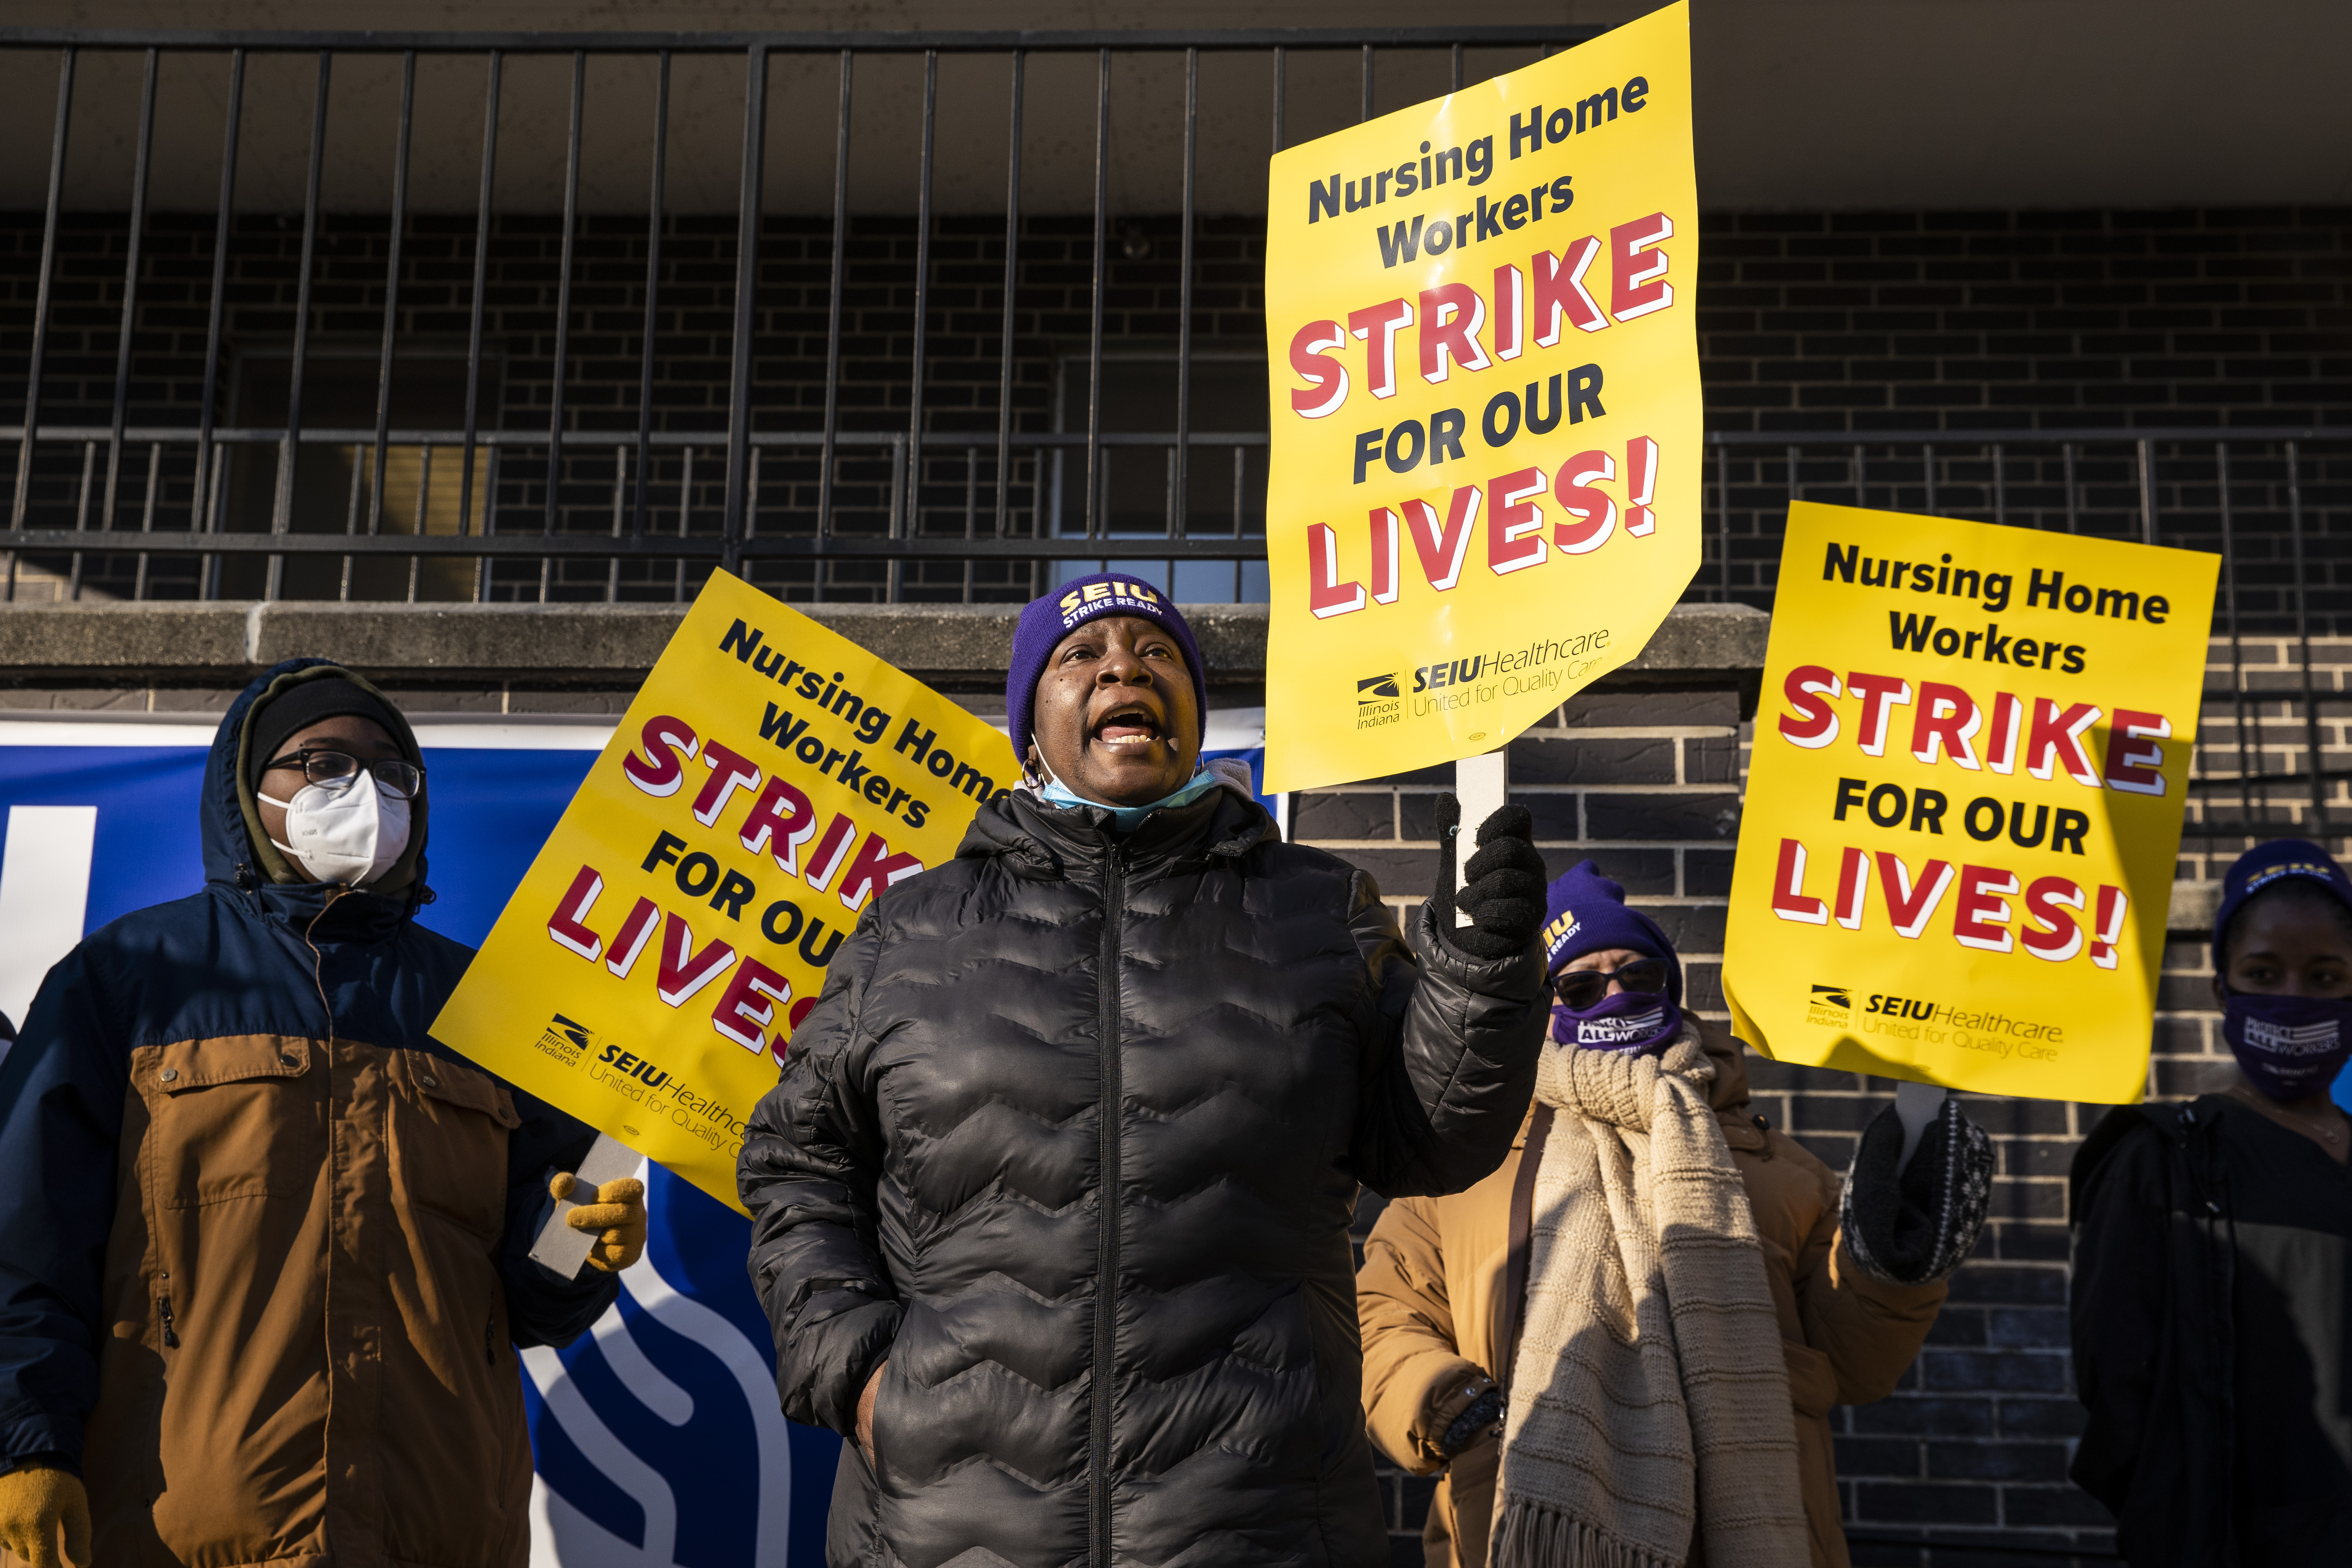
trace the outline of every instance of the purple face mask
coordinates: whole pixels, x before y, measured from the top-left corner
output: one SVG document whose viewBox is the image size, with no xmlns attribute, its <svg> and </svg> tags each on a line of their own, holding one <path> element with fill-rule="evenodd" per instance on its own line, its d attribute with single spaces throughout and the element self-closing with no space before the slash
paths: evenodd
<svg viewBox="0 0 2352 1568">
<path fill-rule="evenodd" d="M 2250 1082 L 2267 1098 L 2291 1101 L 2326 1090 L 2352 1052 L 2352 1000 L 2232 994 L 2226 999 L 2223 1035 Z"/>
<path fill-rule="evenodd" d="M 1679 1007 L 1664 994 L 1621 992 L 1606 996 L 1591 1009 L 1577 1012 L 1557 1003 L 1552 1009 L 1552 1037 L 1560 1044 L 1580 1048 L 1643 1053 L 1661 1048 L 1680 1031 L 1683 1017 Z"/>
</svg>

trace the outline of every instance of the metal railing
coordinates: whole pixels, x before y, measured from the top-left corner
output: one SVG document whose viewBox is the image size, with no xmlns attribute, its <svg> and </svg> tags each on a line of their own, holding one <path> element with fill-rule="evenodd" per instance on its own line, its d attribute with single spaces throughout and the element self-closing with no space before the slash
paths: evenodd
<svg viewBox="0 0 2352 1568">
<path fill-rule="evenodd" d="M 1223 68 L 1209 95 L 1223 146 L 1247 102 L 1267 116 L 1266 148 L 1374 115 L 1384 66 L 1402 79 L 1407 102 L 1464 83 L 1468 68 L 1510 68 L 1603 30 L 1571 25 L 1494 27 L 809 34 L 351 34 L 0 29 L 0 67 L 55 57 L 56 107 L 23 409 L 2 438 L 15 449 L 5 595 L 16 597 L 21 559 L 51 559 L 60 593 L 79 597 L 101 571 L 116 594 L 216 596 L 233 563 L 267 563 L 251 594 L 286 595 L 289 560 L 333 560 L 332 581 L 305 580 L 303 596 L 354 597 L 355 563 L 406 561 L 406 597 L 682 596 L 708 568 L 802 567 L 799 596 L 1025 596 L 1052 562 L 1131 553 L 1107 514 L 1112 461 L 1131 447 L 1159 448 L 1167 468 L 1166 520 L 1149 553 L 1171 562 L 1262 559 L 1262 521 L 1249 515 L 1263 483 L 1263 433 L 1197 429 L 1192 395 L 1204 58 L 1260 56 L 1255 85 Z M 468 266 L 446 289 L 466 311 L 463 416 L 425 428 L 395 428 L 394 408 L 410 237 L 420 59 L 479 61 L 481 136 Z M 283 418 L 237 423 L 218 416 L 233 331 L 228 298 L 250 64 L 311 58 L 294 294 Z M 142 65 L 110 405 L 56 419 L 47 388 L 78 70 L 126 52 Z M 327 306 L 318 284 L 333 87 L 354 62 L 398 74 L 385 216 L 373 420 L 364 427 L 320 428 L 304 395 Z M 483 399 L 502 134 L 501 97 L 514 62 L 549 57 L 570 64 L 548 374 L 530 426 Z M 583 132 L 591 63 L 623 59 L 652 74 L 635 418 L 583 417 L 577 364 Z M 224 116 L 202 357 L 192 408 L 133 416 L 160 72 L 216 71 Z M 1181 135 L 1142 137 L 1143 151 L 1180 164 L 1171 429 L 1108 429 L 1101 398 L 1111 246 L 1114 107 L 1129 97 L 1181 94 Z M 822 408 L 761 419 L 761 381 L 783 357 L 761 342 L 772 79 L 814 62 L 835 74 Z M 920 63 L 911 289 L 892 357 L 907 367 L 894 418 L 845 405 L 846 302 L 866 263 L 851 253 L 855 87 L 872 56 Z M 1019 415 L 1024 170 L 1040 114 L 1091 142 L 1087 308 L 1085 429 L 1056 431 Z M 1005 73 L 1001 268 L 994 303 L 965 261 L 952 331 L 998 335 L 993 410 L 969 397 L 944 416 L 935 397 L 942 296 L 936 196 L 942 58 L 994 57 Z M 680 289 L 663 248 L 677 215 L 670 196 L 673 63 L 713 57 L 743 71 L 730 288 Z M 663 321 L 695 290 L 730 317 L 721 427 L 667 418 L 656 408 Z M 394 450 L 458 475 L 452 529 L 428 533 L 423 482 L 412 519 L 386 501 Z M 1050 58 L 1093 65 L 1090 121 L 1064 91 L 1038 102 L 1030 65 Z M 350 469 L 339 517 L 298 500 L 298 478 L 324 454 Z M 1201 527 L 1192 471 L 1214 457 L 1231 465 L 1231 511 Z M 266 467 L 266 520 L 247 524 L 227 503 L 239 453 Z M 1083 465 L 1074 518 L 1048 513 L 1045 479 Z M 426 562 L 470 567 L 470 583 L 423 584 Z M 1324 62 L 1302 93 L 1298 61 Z M 1140 59 L 1160 75 L 1115 76 Z M 980 132 L 950 125 L 956 148 Z M 173 147 L 201 133 L 174 124 Z"/>
<path fill-rule="evenodd" d="M 1817 434 L 1710 433 L 1707 554 L 1690 597 L 1771 607 L 1789 503 L 1798 500 L 1952 517 L 2208 552 L 2221 561 L 2211 635 L 2227 647 L 2210 670 L 2191 779 L 2186 848 L 2216 853 L 2289 830 L 2327 839 L 2345 831 L 2352 803 L 2338 797 L 2352 768 L 2327 765 L 2334 730 L 2352 710 L 2352 692 L 2338 686 L 2352 652 L 2314 647 L 2352 629 L 2352 431 L 2302 426 Z"/>
</svg>

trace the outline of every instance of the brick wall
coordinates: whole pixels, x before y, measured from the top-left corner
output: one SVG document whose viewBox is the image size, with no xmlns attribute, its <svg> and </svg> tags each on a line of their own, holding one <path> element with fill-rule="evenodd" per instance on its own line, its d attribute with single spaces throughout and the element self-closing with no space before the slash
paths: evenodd
<svg viewBox="0 0 2352 1568">
<path fill-rule="evenodd" d="M 1718 428 L 1787 431 L 2313 423 L 2352 426 L 2351 212 L 1710 216 L 1698 300 L 1710 422 Z M 2064 1352 L 2064 1167 L 2101 1108 L 1969 1099 L 2000 1149 L 1994 1220 L 1918 1363 L 1891 1400 L 1836 1415 L 1847 1513 L 1855 1536 L 1971 1542 L 1976 1552 L 1863 1543 L 1859 1563 L 2004 1562 L 1993 1545 L 2105 1550 L 2105 1520 L 2063 1477 L 2075 1417 Z M 1513 745 L 1513 794 L 1535 812 L 1549 858 L 1596 858 L 1675 934 L 1700 1007 L 1719 1008 L 1718 963 L 1745 748 L 1741 694 L 1728 679 L 1714 689 L 1588 693 Z M 2238 650 L 2215 643 L 2182 876 L 2210 876 L 2247 843 L 2246 829 L 2317 833 L 2342 853 L 2352 812 L 2344 778 L 2323 779 L 2324 821 L 2314 805 L 2307 763 L 2352 772 L 2352 641 L 2315 644 L 2308 708 L 2299 645 L 2279 634 L 2294 583 L 2275 467 L 2241 503 L 2241 569 L 2272 597 L 2251 606 Z M 926 518 L 961 534 L 967 478 L 956 436 L 995 428 L 1002 226 L 955 220 L 936 235 L 929 425 L 952 446 L 927 473 Z M 732 220 L 679 216 L 667 226 L 656 426 L 716 433 L 722 426 L 734 246 Z M 756 399 L 761 429 L 813 429 L 822 416 L 830 239 L 823 225 L 776 219 L 764 235 Z M 860 219 L 851 233 L 840 395 L 844 429 L 905 427 L 915 230 L 906 220 Z M 635 426 L 644 264 L 643 226 L 593 218 L 583 226 L 568 403 L 581 429 Z M 202 366 L 211 221 L 157 216 L 143 274 L 131 421 L 191 422 Z M 1042 218 L 1024 225 L 1013 395 L 1018 428 L 1051 428 L 1056 371 L 1085 347 L 1092 268 L 1089 224 Z M 487 426 L 543 426 L 550 383 L 556 226 L 541 217 L 499 222 L 485 334 L 499 363 Z M 124 225 L 80 215 L 66 225 L 46 416 L 103 423 L 110 399 Z M 1373 869 L 1392 903 L 1416 902 L 1434 875 L 1433 773 L 1301 796 L 1295 831 Z M 1917 508 L 1920 479 L 1810 468 L 1793 478 L 1748 456 L 1733 475 L 1735 587 L 1743 597 L 1769 592 L 1770 520 L 1786 493 Z M 370 354 L 383 321 L 383 223 L 341 216 L 325 224 L 314 331 L 335 351 Z M 470 221 L 420 216 L 407 237 L 402 327 L 405 345 L 463 343 L 471 267 Z M 1159 350 L 1175 338 L 1174 222 L 1126 224 L 1109 262 L 1105 325 L 1113 343 Z M 230 347 L 263 351 L 288 341 L 299 225 L 259 214 L 240 219 L 233 246 Z M 1753 1063 L 1763 1111 L 1841 1170 L 1886 1084 Z M 2168 949 L 2153 1089 L 2193 1094 L 2228 1076 L 2202 984 L 2207 955 L 2192 939 Z M 1203 220 L 1195 328 L 1202 349 L 1259 353 L 1257 224 Z M 2316 629 L 2345 612 L 2352 476 L 2314 466 L 2304 476 L 2305 537 Z M 0 420 L 17 417 L 40 233 L 37 215 L 0 216 Z M 677 458 L 656 468 L 654 524 L 714 532 L 719 498 L 713 454 L 702 451 L 689 492 Z M 2159 489 L 2171 542 L 2219 542 L 2210 476 L 2176 468 Z M 887 499 L 887 465 L 854 456 L 835 469 L 845 528 L 874 527 Z M 36 473 L 40 521 L 71 522 L 80 504 L 81 454 L 58 451 Z M 762 526 L 813 508 L 815 466 L 803 458 L 763 473 Z M 566 521 L 601 531 L 612 526 L 608 458 L 574 471 Z M 525 455 L 499 478 L 500 526 L 539 526 L 542 480 Z M 1399 1562 L 1412 1562 L 1427 1487 L 1387 1477 Z M 2127 474 L 2096 471 L 2078 494 L 2085 511 L 2129 518 L 2137 500 Z M 1985 496 L 1986 475 L 1956 462 L 1938 470 L 1948 507 Z M 1044 501 L 1034 467 L 1013 476 L 1013 507 L 1033 528 Z M 159 527 L 189 507 L 185 471 L 164 468 Z M 520 564 L 492 579 L 493 596 L 537 596 L 537 569 Z M 143 453 L 122 478 L 121 521 L 134 527 L 143 501 Z M 870 595 L 874 574 L 844 568 L 824 583 L 829 595 Z M 624 596 L 670 596 L 676 578 L 632 570 Z M 981 576 L 976 597 L 1025 597 L 1025 575 Z M 603 571 L 555 579 L 557 596 L 603 596 Z M 992 453 L 972 475 L 984 530 L 993 497 Z M 774 568 L 761 580 L 794 598 L 816 584 Z M 187 593 L 194 579 L 159 568 L 153 591 Z M 2046 481 L 2032 502 L 2047 522 L 2063 510 Z M 2250 785 L 2238 788 L 2241 692 Z"/>
<path fill-rule="evenodd" d="M 2352 426 L 2352 208 L 1706 216 L 1696 299 L 1710 427 L 1776 433 L 2183 426 Z M 992 528 L 1003 266 L 1002 219 L 943 217 L 933 233 L 919 510 L 927 532 Z M 2352 442 L 2306 449 L 2294 498 L 2277 450 L 2238 450 L 2230 478 L 2248 605 L 2278 632 L 2299 584 L 2327 630 L 2352 614 Z M 678 216 L 665 224 L 654 423 L 666 431 L 724 431 L 736 228 L 731 216 Z M 1742 450 L 1721 470 L 1728 522 L 1697 588 L 1716 593 L 1726 543 L 1733 596 L 1769 604 L 1781 503 L 1790 495 L 1924 510 L 1929 478 L 1915 454 L 1877 447 L 1856 468 L 1843 447 L 1812 452 L 1793 474 L 1779 452 Z M 861 216 L 846 235 L 839 425 L 850 432 L 905 432 L 910 410 L 917 227 L 906 217 Z M 826 220 L 777 216 L 764 226 L 751 398 L 757 429 L 814 431 L 824 421 L 832 238 Z M 646 237 L 642 221 L 591 216 L 578 232 L 566 407 L 574 430 L 633 429 L 639 394 Z M 1084 426 L 1077 400 L 1057 405 L 1057 377 L 1084 373 L 1094 262 L 1090 218 L 1042 216 L 1024 222 L 1011 395 L 1017 431 Z M 560 223 L 520 214 L 494 222 L 485 300 L 487 427 L 543 429 L 551 399 Z M 1944 510 L 2136 534 L 2140 494 L 2129 446 L 2083 450 L 2070 471 L 2055 445 L 2010 453 L 2000 502 L 1989 450 L 1950 451 L 1937 464 L 1935 505 Z M 186 424 L 199 395 L 213 244 L 210 216 L 156 214 L 149 219 L 130 419 Z M 47 417 L 104 424 L 110 405 L 127 223 L 118 215 L 79 214 L 63 227 L 47 383 Z M 1180 224 L 1149 214 L 1116 219 L 1106 259 L 1105 333 L 1113 353 L 1172 352 L 1180 325 Z M 373 358 L 383 323 L 388 230 L 380 216 L 322 218 L 313 297 L 314 351 Z M 474 242 L 471 216 L 424 215 L 404 236 L 400 328 L 404 354 L 462 352 L 468 327 Z M 1260 220 L 1211 216 L 1197 224 L 1192 328 L 1202 355 L 1263 354 Z M 293 332 L 300 221 L 254 213 L 233 230 L 226 331 L 231 352 L 283 352 Z M 40 246 L 39 214 L 0 215 L 0 418 L 19 401 Z M 2161 447 L 2158 493 L 2166 542 L 2219 548 L 2218 472 L 2207 446 Z M 658 457 L 648 495 L 656 530 L 716 533 L 723 484 L 716 450 Z M 1008 480 L 1015 535 L 1081 515 L 1084 460 L 1019 458 Z M 854 446 L 834 466 L 835 527 L 851 534 L 884 528 L 894 485 L 887 447 Z M 811 528 L 822 465 L 798 449 L 762 459 L 758 526 L 772 532 Z M 615 458 L 601 450 L 566 462 L 562 526 L 601 533 L 612 528 Z M 498 527 L 536 529 L 543 521 L 544 451 L 517 447 L 499 458 Z M 1130 523 L 1158 520 L 1165 453 L 1113 451 L 1110 510 Z M 69 524 L 81 514 L 82 453 L 61 447 L 44 455 L 34 493 L 41 521 Z M 1217 448 L 1193 458 L 1193 526 L 1231 527 L 1234 452 Z M 1263 406 L 1222 388 L 1195 406 L 1195 429 L 1262 428 Z M 189 459 L 169 453 L 160 479 L 163 526 L 189 512 Z M 1027 566 L 977 568 L 974 596 L 1019 599 L 1031 584 Z M 555 597 L 603 597 L 604 567 L 574 563 L 552 574 Z M 961 566 L 907 567 L 911 595 L 961 597 Z M 874 596 L 884 570 L 842 565 L 827 574 L 826 596 Z M 145 453 L 132 452 L 119 490 L 119 514 L 134 526 L 144 504 Z M 537 563 L 515 562 L 493 574 L 490 597 L 539 596 Z M 665 567 L 624 569 L 623 595 L 669 597 L 677 581 Z M 1242 449 L 1243 524 L 1256 527 L 1263 449 Z M 762 581 L 794 597 L 817 591 L 811 567 L 770 563 Z M 2298 504 L 2308 560 L 2297 571 L 2285 536 Z M 300 527 L 341 528 L 341 490 L 320 510 Z M 192 566 L 181 563 L 154 591 L 191 592 Z"/>
</svg>

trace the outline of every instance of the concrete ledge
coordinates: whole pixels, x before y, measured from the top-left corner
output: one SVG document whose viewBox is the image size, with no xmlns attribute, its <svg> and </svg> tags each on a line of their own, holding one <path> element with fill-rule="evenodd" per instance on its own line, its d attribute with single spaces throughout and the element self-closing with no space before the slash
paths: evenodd
<svg viewBox="0 0 2352 1568">
<path fill-rule="evenodd" d="M 0 674 L 37 671 L 73 671 L 87 679 L 90 672 L 239 669 L 247 668 L 247 604 L 152 602 L 0 606 Z"/>
<path fill-rule="evenodd" d="M 1764 668 L 1770 626 L 1769 613 L 1749 605 L 1708 604 L 1676 605 L 1639 656 L 1623 668 L 1628 672 L 1711 670 L 1760 671 Z"/>
<path fill-rule="evenodd" d="M 631 684 L 651 666 L 684 616 L 684 606 L 668 605 L 421 605 L 299 602 L 125 603 L 0 606 L 0 683 L 65 678 L 82 683 L 139 675 L 171 683 L 241 683 L 252 671 L 291 657 L 315 654 L 394 679 L 553 679 L 568 683 Z M 984 682 L 1005 672 L 1017 611 L 1007 605 L 795 605 L 851 640 L 926 679 L 956 684 Z M 1744 605 L 1692 605 L 1675 608 L 1629 670 L 1642 673 L 1759 670 L 1769 633 L 1769 616 Z M 1265 605 L 1185 605 L 1213 683 L 1229 686 L 1264 681 L 1268 611 Z"/>
</svg>

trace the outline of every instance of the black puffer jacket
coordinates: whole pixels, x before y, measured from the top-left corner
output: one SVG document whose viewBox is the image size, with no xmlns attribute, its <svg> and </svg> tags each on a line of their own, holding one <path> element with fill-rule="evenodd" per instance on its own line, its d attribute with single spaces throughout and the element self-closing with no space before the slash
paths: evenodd
<svg viewBox="0 0 2352 1568">
<path fill-rule="evenodd" d="M 1279 843 L 1263 809 L 1223 790 L 1199 804 L 1160 811 L 1123 840 L 1103 830 L 1103 812 L 1047 806 L 1022 795 L 983 808 L 955 860 L 884 894 L 834 960 L 821 1002 L 795 1032 L 782 1083 L 754 1111 L 739 1168 L 740 1193 L 755 1217 L 751 1268 L 773 1323 L 785 1414 L 851 1434 L 862 1385 L 887 1356 L 874 1418 L 878 1476 L 846 1445 L 835 1495 L 828 1561 L 932 1566 L 954 1560 L 1033 1564 L 1381 1564 L 1388 1556 L 1362 1417 L 1349 1223 L 1359 1182 L 1388 1195 L 1455 1192 L 1497 1166 L 1528 1103 L 1544 1015 L 1539 954 L 1478 963 L 1441 945 L 1422 919 L 1417 968 L 1370 878 L 1327 854 Z"/>
</svg>

